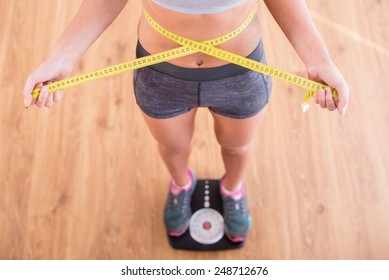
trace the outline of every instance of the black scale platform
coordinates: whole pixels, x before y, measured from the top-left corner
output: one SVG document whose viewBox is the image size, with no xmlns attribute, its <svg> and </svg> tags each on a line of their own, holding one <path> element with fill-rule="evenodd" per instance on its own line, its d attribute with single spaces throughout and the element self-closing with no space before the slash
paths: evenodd
<svg viewBox="0 0 389 280">
<path fill-rule="evenodd" d="M 170 246 L 176 249 L 209 251 L 214 250 L 224 250 L 237 249 L 243 247 L 244 242 L 236 243 L 231 242 L 224 234 L 224 228 L 222 202 L 219 190 L 219 180 L 198 180 L 197 185 L 192 197 L 191 207 L 192 209 L 192 216 L 190 226 L 186 233 L 179 237 L 168 236 Z"/>
</svg>

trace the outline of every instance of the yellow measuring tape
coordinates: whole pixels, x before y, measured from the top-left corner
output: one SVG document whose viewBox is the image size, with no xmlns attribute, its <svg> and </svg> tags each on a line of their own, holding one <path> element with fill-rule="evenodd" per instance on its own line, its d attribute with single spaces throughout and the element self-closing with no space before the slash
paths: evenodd
<svg viewBox="0 0 389 280">
<path fill-rule="evenodd" d="M 328 86 L 291 73 L 286 72 L 259 62 L 215 47 L 213 46 L 221 44 L 233 38 L 246 28 L 255 16 L 257 9 L 257 5 L 242 25 L 231 32 L 227 34 L 214 39 L 201 42 L 182 37 L 167 30 L 162 27 L 152 19 L 148 13 L 144 11 L 145 17 L 154 29 L 166 37 L 178 43 L 182 46 L 174 49 L 150 55 L 123 63 L 104 68 L 99 70 L 86 73 L 51 83 L 48 85 L 50 93 L 62 90 L 95 80 L 115 75 L 129 71 L 174 59 L 198 52 L 201 52 L 209 55 L 249 69 L 298 86 L 309 90 L 303 99 L 302 108 L 304 112 L 309 108 L 308 101 L 314 96 L 315 92 Z M 31 94 L 34 99 L 38 98 L 42 88 L 35 88 Z M 338 99 L 338 95 L 335 89 L 331 87 L 333 97 Z"/>
</svg>

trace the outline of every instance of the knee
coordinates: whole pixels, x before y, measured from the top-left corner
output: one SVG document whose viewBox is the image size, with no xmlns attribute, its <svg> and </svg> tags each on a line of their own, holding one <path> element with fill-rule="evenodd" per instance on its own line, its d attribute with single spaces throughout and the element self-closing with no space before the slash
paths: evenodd
<svg viewBox="0 0 389 280">
<path fill-rule="evenodd" d="M 190 152 L 191 148 L 191 144 L 189 143 L 158 143 L 158 146 L 161 153 L 178 154 L 186 153 Z"/>
<path fill-rule="evenodd" d="M 253 146 L 251 143 L 246 144 L 233 146 L 231 146 L 221 145 L 222 152 L 232 156 L 240 156 L 245 155 L 252 152 Z"/>
</svg>

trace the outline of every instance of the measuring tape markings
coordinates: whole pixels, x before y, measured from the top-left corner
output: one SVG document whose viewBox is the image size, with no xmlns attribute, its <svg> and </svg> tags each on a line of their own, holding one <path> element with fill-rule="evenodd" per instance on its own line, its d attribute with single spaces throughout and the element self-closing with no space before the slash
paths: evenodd
<svg viewBox="0 0 389 280">
<path fill-rule="evenodd" d="M 70 88 L 88 82 L 108 77 L 129 71 L 156 64 L 192 54 L 197 52 L 201 52 L 209 55 L 249 69 L 298 86 L 309 90 L 304 97 L 302 108 L 304 112 L 309 108 L 308 101 L 314 96 L 315 92 L 328 86 L 308 79 L 276 68 L 242 56 L 214 47 L 215 45 L 219 45 L 235 37 L 245 29 L 256 15 L 257 4 L 248 17 L 241 26 L 230 32 L 222 36 L 201 42 L 189 39 L 176 34 L 165 29 L 152 19 L 145 9 L 144 12 L 145 17 L 154 29 L 164 36 L 181 45 L 181 47 L 135 59 L 127 62 L 111 66 L 94 71 L 75 76 L 48 84 L 50 93 Z M 35 88 L 32 93 L 32 98 L 38 98 L 42 88 Z M 333 97 L 338 98 L 337 90 L 331 88 Z"/>
<path fill-rule="evenodd" d="M 180 47 L 139 58 L 123 63 L 114 65 L 94 71 L 89 72 L 74 76 L 68 78 L 53 82 L 48 85 L 50 93 L 66 89 L 92 81 L 108 77 L 144 67 L 150 66 L 156 64 L 189 55 L 198 52 L 197 50 L 186 46 L 182 46 Z M 251 12 L 251 13 L 241 25 L 232 31 L 226 34 L 213 39 L 203 41 L 202 44 L 207 45 L 219 45 L 232 39 L 238 35 L 246 28 L 256 15 L 257 5 Z M 41 87 L 37 87 L 32 92 L 32 98 L 36 100 L 39 96 L 41 91 Z"/>
<path fill-rule="evenodd" d="M 187 46 L 198 51 L 209 55 L 249 69 L 272 77 L 309 90 L 304 97 L 302 105 L 302 110 L 305 112 L 309 107 L 308 101 L 314 96 L 315 92 L 328 86 L 312 80 L 287 72 L 251 59 L 205 44 L 201 42 L 186 38 L 169 31 L 161 26 L 144 10 L 144 15 L 152 27 L 158 32 L 168 38 L 182 45 Z M 333 97 L 338 99 L 338 92 L 333 88 L 331 88 Z"/>
<path fill-rule="evenodd" d="M 95 80 L 115 75 L 140 68 L 148 66 L 168 60 L 181 57 L 186 56 L 188 52 L 197 52 L 188 48 L 182 47 L 156 54 L 150 55 L 146 57 L 135 59 L 131 61 L 111 66 L 94 71 L 82 74 L 58 81 L 48 84 L 49 89 L 49 93 L 50 93 L 66 89 L 89 82 Z M 39 97 L 42 88 L 35 88 L 32 93 L 32 97 L 35 99 Z"/>
</svg>

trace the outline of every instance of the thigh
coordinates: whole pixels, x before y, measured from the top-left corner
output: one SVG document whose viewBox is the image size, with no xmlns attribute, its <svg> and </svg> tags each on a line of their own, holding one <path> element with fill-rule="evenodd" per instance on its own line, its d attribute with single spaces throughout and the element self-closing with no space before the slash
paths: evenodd
<svg viewBox="0 0 389 280">
<path fill-rule="evenodd" d="M 251 117 L 243 119 L 238 119 L 226 117 L 222 115 L 212 112 L 214 123 L 215 133 L 218 141 L 221 146 L 227 148 L 236 148 L 248 145 L 253 141 L 256 134 L 259 128 L 264 117 L 266 110 L 266 106 L 261 112 Z"/>
<path fill-rule="evenodd" d="M 272 80 L 269 76 L 253 71 L 249 71 L 238 75 L 232 75 L 231 77 L 202 83 L 200 88 L 201 92 L 200 105 L 208 107 L 214 112 L 222 116 L 238 119 L 246 119 L 257 115 L 268 104 L 272 88 Z M 266 57 L 263 45 L 261 40 L 258 46 L 249 57 L 249 58 L 257 61 L 266 64 Z M 221 68 L 215 68 L 216 71 Z"/>
<path fill-rule="evenodd" d="M 198 99 L 197 95 L 198 89 L 197 82 L 183 80 L 162 73 L 149 68 L 148 66 L 135 71 L 134 76 L 134 91 L 137 103 L 143 112 L 149 116 L 156 119 L 171 118 L 188 112 L 193 108 L 198 106 Z"/>
<path fill-rule="evenodd" d="M 249 71 L 243 74 L 225 79 L 204 83 L 202 84 L 201 91 L 201 99 L 204 103 L 204 105 L 210 108 L 213 112 L 226 117 L 238 119 L 246 119 L 256 115 L 268 104 L 271 91 L 272 82 L 270 77 L 264 75 L 253 71 Z"/>
<path fill-rule="evenodd" d="M 197 108 L 195 108 L 186 113 L 182 114 L 178 116 L 170 118 L 160 119 L 153 118 L 144 113 L 143 112 L 143 116 L 149 129 L 151 133 L 158 143 L 171 148 L 179 148 L 184 147 L 190 144 L 193 135 L 195 119 Z"/>
</svg>

